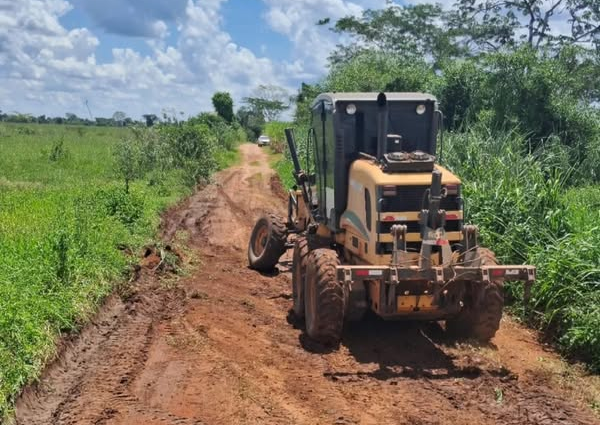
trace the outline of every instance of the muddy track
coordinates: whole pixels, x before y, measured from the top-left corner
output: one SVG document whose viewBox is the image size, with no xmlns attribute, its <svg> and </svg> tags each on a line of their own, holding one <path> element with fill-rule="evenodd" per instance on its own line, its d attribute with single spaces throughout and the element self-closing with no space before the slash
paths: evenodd
<svg viewBox="0 0 600 425">
<path fill-rule="evenodd" d="M 284 209 L 280 188 L 273 185 L 265 154 L 255 145 L 243 145 L 243 164 L 218 174 L 216 183 L 197 193 L 165 216 L 161 233 L 167 241 L 186 231 L 197 267 L 174 288 L 144 270 L 125 300 L 114 296 L 81 335 L 65 345 L 60 358 L 48 368 L 39 384 L 27 388 L 17 402 L 16 423 L 22 424 L 414 424 L 600 424 L 573 389 L 584 383 L 577 378 L 565 384 L 555 376 L 558 357 L 537 343 L 532 333 L 505 319 L 491 347 L 458 346 L 446 340 L 442 328 L 435 324 L 385 323 L 373 317 L 346 330 L 339 350 L 328 350 L 309 341 L 291 315 L 289 256 L 283 259 L 277 275 L 261 275 L 246 268 L 246 243 L 254 219 L 264 211 Z"/>
</svg>

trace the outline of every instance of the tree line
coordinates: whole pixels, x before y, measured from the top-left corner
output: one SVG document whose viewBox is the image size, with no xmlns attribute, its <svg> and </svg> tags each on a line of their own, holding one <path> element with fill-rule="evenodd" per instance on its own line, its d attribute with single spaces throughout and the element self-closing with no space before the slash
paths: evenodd
<svg viewBox="0 0 600 425">
<path fill-rule="evenodd" d="M 261 85 L 254 89 L 251 95 L 242 99 L 242 105 L 235 113 L 233 100 L 229 92 L 218 92 L 213 95 L 212 101 L 216 114 L 228 124 L 237 123 L 242 126 L 250 138 L 258 137 L 266 123 L 278 119 L 282 113 L 290 108 L 293 99 L 284 88 L 274 85 Z M 173 109 L 168 108 L 163 110 L 161 116 L 152 113 L 144 114 L 139 121 L 127 116 L 126 112 L 116 111 L 110 118 L 98 117 L 91 119 L 80 117 L 73 113 L 66 113 L 64 117 L 60 116 L 54 117 L 43 115 L 35 116 L 31 114 L 15 112 L 9 113 L 0 110 L 0 122 L 15 123 L 25 123 L 120 127 L 143 126 L 150 127 L 159 123 L 179 123 L 186 120 L 184 111 L 178 113 Z M 205 116 L 212 114 L 205 112 L 189 119 L 195 119 L 200 116 Z"/>
<path fill-rule="evenodd" d="M 567 158 L 567 167 L 573 167 L 570 180 L 595 182 L 600 180 L 600 82 L 600 3 L 595 0 L 458 0 L 451 8 L 445 8 L 438 4 L 422 4 L 402 6 L 390 2 L 386 8 L 367 10 L 360 16 L 345 17 L 335 22 L 325 17 L 317 24 L 327 26 L 344 40 L 330 55 L 327 75 L 316 83 L 302 84 L 296 96 L 295 120 L 302 125 L 310 119 L 309 105 L 320 91 L 413 91 L 433 93 L 438 99 L 445 116 L 445 128 L 451 131 L 464 131 L 475 123 L 497 132 L 517 130 L 524 135 L 525 148 L 529 153 L 552 145 L 557 155 Z"/>
</svg>

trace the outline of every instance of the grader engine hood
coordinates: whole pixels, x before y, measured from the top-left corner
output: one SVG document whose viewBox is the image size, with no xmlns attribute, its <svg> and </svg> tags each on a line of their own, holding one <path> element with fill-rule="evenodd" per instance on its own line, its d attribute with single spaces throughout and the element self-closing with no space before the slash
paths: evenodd
<svg viewBox="0 0 600 425">
<path fill-rule="evenodd" d="M 356 180 L 362 180 L 378 186 L 394 185 L 401 186 L 431 186 L 431 172 L 417 172 L 397 174 L 388 173 L 384 172 L 380 166 L 372 161 L 366 160 L 357 160 L 352 165 L 350 169 L 350 178 Z M 461 185 L 461 180 L 447 169 L 439 165 L 435 165 L 432 169 L 436 169 L 442 173 L 442 185 Z"/>
<path fill-rule="evenodd" d="M 349 176 L 350 184 L 347 211 L 342 215 L 341 226 L 361 240 L 372 246 L 371 251 L 365 254 L 373 262 L 380 261 L 376 257 L 391 255 L 393 248 L 392 227 L 396 225 L 407 225 L 407 243 L 418 244 L 423 241 L 421 218 L 424 198 L 432 183 L 432 172 L 416 172 L 386 173 L 377 162 L 362 159 L 354 162 L 350 168 Z M 441 184 L 444 195 L 439 207 L 444 210 L 446 220 L 444 224 L 445 237 L 452 242 L 460 242 L 463 216 L 460 194 L 460 179 L 443 167 L 436 165 L 434 169 L 441 174 Z"/>
</svg>

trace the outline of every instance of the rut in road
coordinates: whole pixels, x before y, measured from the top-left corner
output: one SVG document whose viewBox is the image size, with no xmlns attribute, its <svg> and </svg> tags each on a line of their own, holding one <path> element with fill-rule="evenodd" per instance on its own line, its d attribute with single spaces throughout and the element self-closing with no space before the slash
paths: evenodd
<svg viewBox="0 0 600 425">
<path fill-rule="evenodd" d="M 346 329 L 341 346 L 336 351 L 311 343 L 290 314 L 291 300 L 289 265 L 291 254 L 283 258 L 277 274 L 263 276 L 247 268 L 246 243 L 254 220 L 265 211 L 282 211 L 285 205 L 284 194 L 269 168 L 266 154 L 254 145 L 242 145 L 242 164 L 217 174 L 216 183 L 198 192 L 163 217 L 162 234 L 166 242 L 186 231 L 197 267 L 174 288 L 145 270 L 125 300 L 112 296 L 91 325 L 65 347 L 59 359 L 47 369 L 40 383 L 25 390 L 17 402 L 16 423 L 25 424 L 391 424 L 598 424 L 591 411 L 578 401 L 568 399 L 573 393 L 557 386 L 555 378 L 541 365 L 540 358 L 558 362 L 557 357 L 538 344 L 532 333 L 505 319 L 493 346 L 481 348 L 451 343 L 437 324 L 386 323 L 373 317 Z"/>
</svg>

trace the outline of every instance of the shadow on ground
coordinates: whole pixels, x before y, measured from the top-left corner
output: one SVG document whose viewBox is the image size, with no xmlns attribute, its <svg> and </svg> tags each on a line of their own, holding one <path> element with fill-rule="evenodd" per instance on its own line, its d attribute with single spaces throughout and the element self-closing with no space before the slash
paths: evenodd
<svg viewBox="0 0 600 425">
<path fill-rule="evenodd" d="M 297 329 L 303 330 L 299 338 L 301 346 L 309 352 L 317 354 L 329 354 L 344 346 L 358 363 L 378 366 L 377 370 L 369 371 L 328 372 L 323 375 L 331 380 L 352 380 L 366 378 L 372 378 L 385 381 L 397 378 L 420 379 L 452 379 L 456 378 L 473 379 L 480 377 L 484 371 L 479 365 L 458 363 L 453 355 L 446 352 L 446 349 L 455 345 L 456 341 L 449 337 L 439 323 L 434 322 L 385 321 L 370 312 L 361 322 L 349 323 L 345 327 L 340 345 L 330 346 L 320 344 L 310 339 L 304 330 L 303 322 L 290 311 L 287 318 L 289 323 Z M 508 376 L 511 372 L 503 368 L 491 371 L 486 368 L 485 372 L 493 375 Z M 496 348 L 490 343 L 489 347 Z"/>
</svg>

